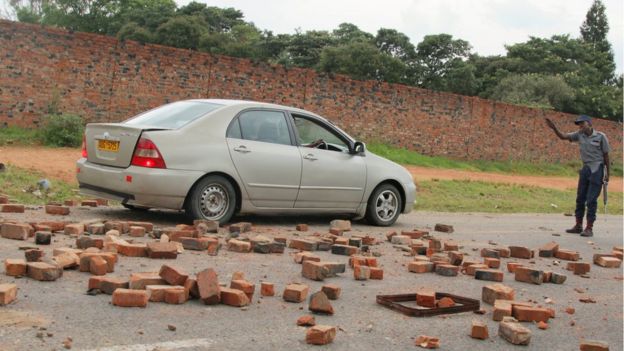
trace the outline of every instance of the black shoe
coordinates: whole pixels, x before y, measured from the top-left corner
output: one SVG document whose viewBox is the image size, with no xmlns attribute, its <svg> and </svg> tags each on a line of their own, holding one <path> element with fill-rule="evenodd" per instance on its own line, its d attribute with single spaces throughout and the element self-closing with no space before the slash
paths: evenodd
<svg viewBox="0 0 624 351">
<path fill-rule="evenodd" d="M 593 236 L 593 232 L 592 228 L 586 228 L 585 230 L 581 232 L 580 236 L 587 237 L 591 237 Z"/>
<path fill-rule="evenodd" d="M 568 233 L 578 234 L 583 232 L 582 226 L 580 225 L 575 225 L 575 226 L 571 228 L 566 230 L 567 234 Z"/>
</svg>

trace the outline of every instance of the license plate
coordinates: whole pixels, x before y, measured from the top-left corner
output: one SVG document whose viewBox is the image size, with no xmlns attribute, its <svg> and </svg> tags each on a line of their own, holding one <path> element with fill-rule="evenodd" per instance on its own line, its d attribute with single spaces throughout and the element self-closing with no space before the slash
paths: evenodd
<svg viewBox="0 0 624 351">
<path fill-rule="evenodd" d="M 112 152 L 118 152 L 119 150 L 119 146 L 120 142 L 119 141 L 105 140 L 98 140 L 98 149 L 103 151 Z"/>
</svg>

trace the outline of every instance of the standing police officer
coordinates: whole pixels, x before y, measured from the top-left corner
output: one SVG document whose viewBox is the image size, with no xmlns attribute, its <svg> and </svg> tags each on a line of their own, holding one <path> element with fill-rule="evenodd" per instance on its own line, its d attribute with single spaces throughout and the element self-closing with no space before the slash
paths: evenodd
<svg viewBox="0 0 624 351">
<path fill-rule="evenodd" d="M 597 203 L 603 184 L 608 182 L 610 169 L 609 160 L 610 147 L 606 135 L 593 129 L 590 116 L 581 115 L 573 122 L 580 128 L 577 132 L 562 134 L 551 120 L 547 118 L 545 119 L 547 124 L 555 133 L 561 139 L 579 143 L 581 158 L 583 162 L 583 166 L 579 173 L 579 180 L 577 189 L 576 208 L 575 212 L 576 222 L 575 226 L 565 231 L 569 233 L 579 233 L 585 237 L 593 236 L 593 225 L 596 219 Z M 584 230 L 582 229 L 584 212 L 587 205 L 587 224 Z"/>
</svg>

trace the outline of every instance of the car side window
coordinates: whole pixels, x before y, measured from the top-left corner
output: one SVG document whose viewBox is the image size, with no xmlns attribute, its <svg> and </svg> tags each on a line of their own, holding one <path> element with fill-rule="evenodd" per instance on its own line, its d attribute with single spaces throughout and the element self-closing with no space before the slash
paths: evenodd
<svg viewBox="0 0 624 351">
<path fill-rule="evenodd" d="M 291 141 L 289 132 L 284 113 L 277 111 L 270 111 L 258 110 L 245 112 L 239 116 L 238 120 L 243 139 L 264 142 L 274 143 L 278 144 L 291 145 Z"/>
<path fill-rule="evenodd" d="M 298 139 L 297 141 L 299 146 L 305 146 L 313 144 L 315 141 L 322 140 L 327 143 L 336 147 L 329 150 L 340 151 L 348 151 L 348 145 L 341 139 L 326 127 L 314 122 L 313 120 L 302 117 L 293 114 L 294 124 L 297 131 Z"/>
<path fill-rule="evenodd" d="M 239 120 L 235 119 L 230 125 L 227 130 L 226 137 L 229 138 L 242 139 L 242 137 Z"/>
</svg>

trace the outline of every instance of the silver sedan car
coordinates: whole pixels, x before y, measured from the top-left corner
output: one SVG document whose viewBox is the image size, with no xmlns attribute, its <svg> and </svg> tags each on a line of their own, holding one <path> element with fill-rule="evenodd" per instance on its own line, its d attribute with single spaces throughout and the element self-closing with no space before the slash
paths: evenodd
<svg viewBox="0 0 624 351">
<path fill-rule="evenodd" d="M 259 213 L 275 214 L 294 213 L 317 213 L 350 214 L 357 219 L 365 217 L 372 225 L 391 226 L 401 213 L 411 212 L 415 198 L 416 187 L 410 174 L 401 166 L 367 151 L 364 144 L 356 140 L 324 118 L 308 111 L 279 105 L 247 101 L 206 99 L 174 102 L 142 113 L 121 123 L 92 123 L 87 125 L 83 143 L 82 158 L 77 161 L 77 175 L 81 193 L 120 201 L 124 207 L 137 210 L 156 208 L 182 209 L 193 218 L 215 220 L 226 224 L 234 214 Z"/>
</svg>

